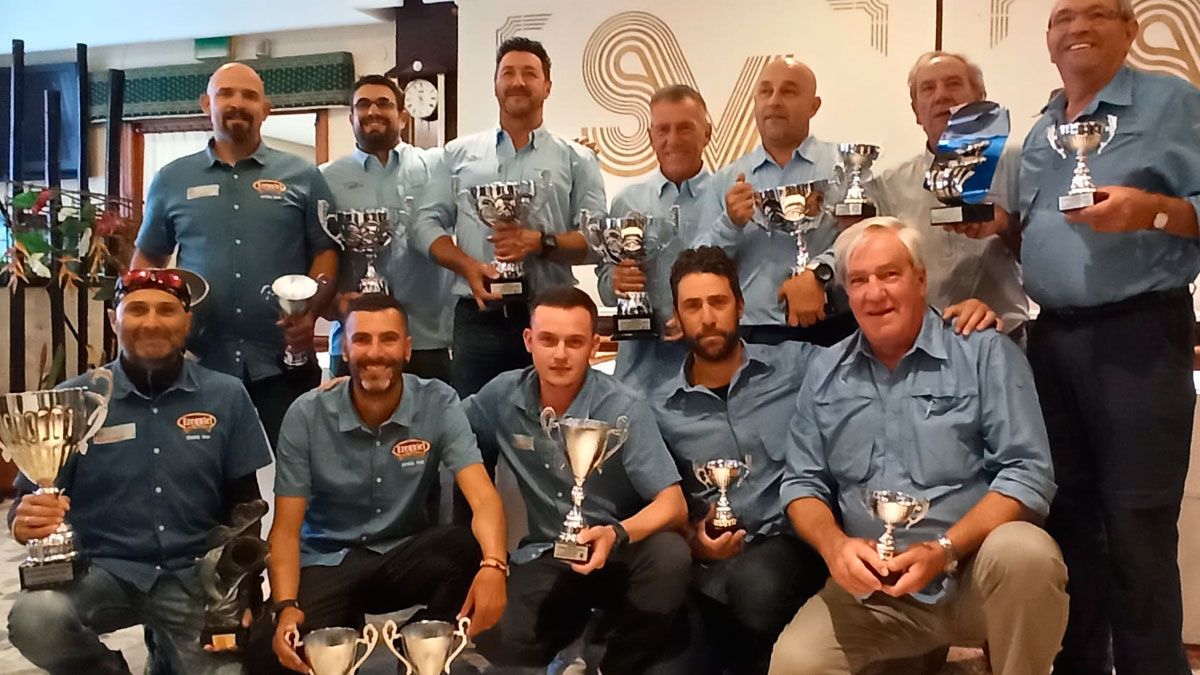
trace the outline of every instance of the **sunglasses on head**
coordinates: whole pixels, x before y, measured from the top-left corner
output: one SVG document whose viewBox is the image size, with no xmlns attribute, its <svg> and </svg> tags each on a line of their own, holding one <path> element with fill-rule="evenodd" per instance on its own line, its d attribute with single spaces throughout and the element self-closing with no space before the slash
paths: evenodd
<svg viewBox="0 0 1200 675">
<path fill-rule="evenodd" d="M 116 290 L 116 298 L 118 302 L 126 295 L 136 290 L 149 289 L 157 289 L 170 293 L 180 299 L 187 308 L 190 304 L 190 291 L 184 278 L 174 270 L 152 269 L 133 269 L 128 271 L 120 277 Z"/>
</svg>

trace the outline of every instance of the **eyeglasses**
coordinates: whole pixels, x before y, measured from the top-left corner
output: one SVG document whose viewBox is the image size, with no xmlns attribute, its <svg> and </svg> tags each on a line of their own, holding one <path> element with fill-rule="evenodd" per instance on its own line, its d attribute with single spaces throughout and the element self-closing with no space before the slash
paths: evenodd
<svg viewBox="0 0 1200 675">
<path fill-rule="evenodd" d="M 368 112 L 373 105 L 383 112 L 389 112 L 397 108 L 396 102 L 388 98 L 370 99 L 363 98 L 355 101 L 353 105 L 354 109 L 358 112 L 363 113 Z"/>
<path fill-rule="evenodd" d="M 1078 12 L 1069 10 L 1063 10 L 1053 15 L 1049 22 L 1050 28 L 1059 29 L 1069 26 L 1078 18 L 1083 18 L 1087 24 L 1094 24 L 1118 19 L 1125 20 L 1129 18 L 1122 11 L 1097 7 Z"/>
</svg>

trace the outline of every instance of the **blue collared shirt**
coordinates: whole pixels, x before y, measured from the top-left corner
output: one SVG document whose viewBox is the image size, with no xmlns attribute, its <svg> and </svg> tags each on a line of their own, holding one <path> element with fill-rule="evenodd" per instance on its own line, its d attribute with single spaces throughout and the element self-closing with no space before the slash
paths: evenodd
<svg viewBox="0 0 1200 675">
<path fill-rule="evenodd" d="M 696 464 L 715 459 L 749 459 L 750 469 L 742 484 L 727 491 L 732 507 L 749 539 L 789 531 L 778 497 L 785 466 L 785 446 L 782 442 L 796 406 L 796 397 L 810 361 L 822 348 L 803 342 L 786 342 L 776 346 L 743 343 L 743 360 L 730 383 L 725 400 L 706 387 L 689 384 L 686 366 L 680 366 L 673 377 L 652 398 L 655 414 L 665 442 L 679 466 L 692 508 L 693 517 L 702 516 L 718 493 L 715 489 L 703 487 L 693 475 Z"/>
<path fill-rule="evenodd" d="M 1050 145 L 1046 132 L 1052 125 L 1075 120 L 1065 120 L 1066 96 L 1060 92 L 1052 98 L 1027 136 L 1023 147 L 1018 196 L 1023 226 L 1022 265 L 1026 290 L 1037 303 L 1048 308 L 1089 307 L 1118 301 L 1146 292 L 1187 287 L 1200 272 L 1200 241 L 1151 230 L 1118 233 L 1096 232 L 1089 225 L 1067 223 L 1058 208 L 1058 197 L 1067 193 L 1076 162 L 1073 153 L 1063 159 Z M 1178 77 L 1147 73 L 1124 66 L 1075 119 L 1081 120 L 1117 118 L 1115 136 L 1101 151 L 1088 153 L 1086 161 L 1096 186 L 1122 185 L 1189 200 L 1200 212 L 1200 90 Z"/>
<path fill-rule="evenodd" d="M 334 196 L 338 210 L 384 208 L 389 210 L 389 221 L 395 233 L 392 242 L 377 263 L 380 272 L 389 282 L 392 293 L 405 308 L 414 350 L 445 349 L 451 341 L 452 307 L 450 289 L 454 275 L 425 256 L 414 254 L 408 246 L 409 228 L 414 212 L 407 213 L 406 198 L 417 199 L 427 184 L 432 156 L 408 144 L 401 144 L 391 151 L 386 167 L 381 165 L 378 158 L 357 148 L 350 154 L 323 167 L 322 171 Z M 342 253 L 338 277 L 353 283 L 365 273 L 365 261 L 359 256 Z M 338 321 L 331 326 L 329 351 L 331 355 L 341 355 L 342 327 Z"/>
<path fill-rule="evenodd" d="M 623 217 L 633 211 L 658 218 L 669 219 L 673 205 L 679 207 L 679 231 L 670 244 L 645 264 L 647 292 L 660 330 L 673 315 L 673 298 L 670 286 L 670 270 L 681 251 L 690 247 L 700 227 L 704 196 L 711 173 L 703 167 L 700 172 L 678 186 L 657 170 L 644 180 L 629 185 L 614 197 L 609 212 L 614 217 Z M 646 340 L 629 340 L 619 343 L 614 376 L 637 391 L 646 392 L 658 382 L 674 373 L 688 351 L 681 343 L 658 342 Z M 612 288 L 612 264 L 603 258 L 597 265 L 596 270 L 599 295 L 606 305 L 615 306 L 618 298 Z"/>
<path fill-rule="evenodd" d="M 426 508 L 428 491 L 438 482 L 439 464 L 456 474 L 467 466 L 483 462 L 474 437 L 452 389 L 444 383 L 403 374 L 404 393 L 398 406 L 378 430 L 365 426 L 352 402 L 350 381 L 344 381 L 326 390 L 314 389 L 299 397 L 289 408 L 282 423 L 277 458 L 275 495 L 307 498 L 307 508 L 301 534 L 301 565 L 338 565 L 352 546 L 359 546 L 383 554 L 431 525 Z"/>
<path fill-rule="evenodd" d="M 927 310 L 917 341 L 892 372 L 877 360 L 860 330 L 812 360 L 799 394 L 786 445 L 787 466 L 780 492 L 782 507 L 803 497 L 817 497 L 840 513 L 843 529 L 849 536 L 875 539 L 883 533 L 883 525 L 871 518 L 864 503 L 866 490 L 897 490 L 932 501 L 928 516 L 910 529 L 895 529 L 898 551 L 918 542 L 932 540 L 966 515 L 990 490 L 1015 499 L 1043 518 L 1056 491 L 1047 435 L 1029 364 L 1014 341 L 994 331 L 980 331 L 962 339 L 932 310 Z M 934 603 L 949 590 L 948 579 L 941 577 L 915 597 Z"/>
<path fill-rule="evenodd" d="M 533 367 L 503 373 L 461 403 L 482 447 L 495 447 L 514 472 L 526 507 L 529 532 L 512 558 L 516 564 L 531 561 L 552 548 L 571 505 L 570 492 L 574 483 L 571 471 L 566 465 L 564 448 L 546 436 L 540 425 L 540 381 Z M 565 417 L 588 418 L 614 424 L 621 415 L 629 419 L 628 439 L 613 456 L 586 480 L 583 510 L 585 526 L 619 522 L 636 514 L 656 497 L 658 493 L 681 480 L 667 450 L 647 402 L 640 395 L 604 373 L 589 368 L 583 386 L 567 410 Z"/>
<path fill-rule="evenodd" d="M 207 537 L 212 529 L 224 522 L 228 509 L 222 488 L 231 481 L 250 475 L 271 462 L 270 450 L 260 420 L 241 381 L 186 359 L 174 384 L 151 399 L 133 387 L 118 358 L 106 366 L 113 374 L 113 395 L 103 427 L 90 442 L 86 454 L 73 456 L 59 476 L 59 484 L 72 500 L 67 519 L 76 532 L 79 548 L 93 563 L 147 593 L 162 574 L 194 575 L 194 563 L 208 551 Z M 59 388 L 88 386 L 87 375 L 64 382 Z"/>
<path fill-rule="evenodd" d="M 580 145 L 557 137 L 541 127 L 532 132 L 529 144 L 517 151 L 508 133 L 498 128 L 455 139 L 445 146 L 444 161 L 434 166 L 429 187 L 423 195 L 409 245 L 427 257 L 432 243 L 441 236 L 455 236 L 458 247 L 475 259 L 485 263 L 493 260 L 495 247 L 487 240 L 491 233 L 464 196 L 455 193 L 455 184 L 460 191 L 496 181 L 534 181 L 539 191 L 544 190 L 543 172 L 548 172 L 550 190 L 534 199 L 539 206 L 529 217 L 528 227 L 550 233 L 563 233 L 578 230 L 578 214 L 583 209 L 603 215 L 606 211 L 606 199 L 600 166 L 594 153 Z M 568 265 L 533 256 L 524 261 L 529 294 L 553 285 L 574 285 L 576 281 Z M 452 292 L 458 297 L 471 297 L 470 287 L 463 278 L 456 278 Z"/>
<path fill-rule="evenodd" d="M 284 341 L 278 325 L 279 310 L 260 295 L 263 287 L 285 274 L 307 274 L 315 255 L 334 246 L 320 226 L 317 216 L 317 201 L 332 199 L 326 182 L 314 165 L 293 155 L 260 144 L 254 155 L 231 166 L 216 158 L 211 143 L 204 150 L 169 163 L 157 173 L 148 191 L 143 222 L 136 245 L 151 256 L 169 256 L 178 245 L 178 266 L 201 274 L 211 286 L 207 300 L 195 309 L 188 346 L 204 366 L 242 378 L 258 380 L 279 374 Z"/>
<path fill-rule="evenodd" d="M 836 146 L 809 135 L 783 167 L 779 166 L 761 145 L 712 176 L 704 197 L 703 226 L 694 243 L 720 246 L 737 261 L 740 281 L 745 301 L 742 325 L 782 325 L 786 323 L 786 307 L 778 298 L 779 288 L 790 276 L 796 261 L 797 249 L 793 235 L 765 229 L 753 220 L 741 228 L 732 224 L 725 210 L 725 196 L 740 174 L 745 174 L 746 180 L 756 191 L 787 185 L 832 179 L 839 160 Z M 809 256 L 832 265 L 832 244 L 838 233 L 837 220 L 826 213 L 805 236 Z M 831 289 L 830 300 L 844 306 L 844 296 L 839 290 Z"/>
</svg>

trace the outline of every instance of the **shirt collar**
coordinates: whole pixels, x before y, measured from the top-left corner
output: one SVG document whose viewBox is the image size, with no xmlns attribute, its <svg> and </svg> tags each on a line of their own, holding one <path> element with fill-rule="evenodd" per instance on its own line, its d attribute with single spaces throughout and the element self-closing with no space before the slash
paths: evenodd
<svg viewBox="0 0 1200 675">
<path fill-rule="evenodd" d="M 261 166 L 265 166 L 267 157 L 268 148 L 264 142 L 260 140 L 258 147 L 252 155 L 244 161 L 253 160 Z M 210 161 L 211 166 L 225 163 L 216 156 L 214 147 L 215 143 L 215 139 L 210 137 L 205 149 Z"/>
<path fill-rule="evenodd" d="M 362 420 L 353 404 L 351 393 L 351 382 L 348 378 L 346 381 L 335 386 L 334 391 L 340 431 L 347 432 L 356 429 L 361 429 L 370 433 L 375 431 L 367 426 Z M 395 425 L 403 427 L 411 427 L 413 419 L 414 403 L 413 404 L 415 377 L 402 375 L 404 388 L 401 399 L 391 415 L 381 426 Z"/>
<path fill-rule="evenodd" d="M 694 199 L 700 195 L 708 178 L 711 174 L 708 169 L 702 166 L 699 172 L 679 185 L 679 194 L 687 196 Z M 657 188 L 657 195 L 661 198 L 669 187 L 675 184 L 662 173 L 660 166 L 653 175 L 653 183 Z"/>
<path fill-rule="evenodd" d="M 511 396 L 512 402 L 519 408 L 536 418 L 540 415 L 542 408 L 540 396 L 540 380 L 534 366 L 529 366 L 524 369 Z M 591 412 L 589 402 L 596 385 L 597 379 L 589 366 L 585 374 L 584 383 L 568 407 L 564 415 L 587 418 Z"/>
<path fill-rule="evenodd" d="M 904 360 L 919 349 L 931 357 L 941 360 L 947 360 L 948 354 L 945 343 L 946 335 L 944 328 L 944 321 L 939 313 L 931 307 L 927 307 L 923 319 L 921 329 L 913 345 L 905 355 Z M 861 330 L 855 333 L 849 354 L 853 358 L 847 359 L 842 363 L 849 364 L 858 361 L 860 357 L 874 358 L 873 350 Z"/>
<path fill-rule="evenodd" d="M 537 149 L 541 141 L 548 136 L 549 132 L 545 128 L 544 124 L 532 130 L 528 147 L 532 149 Z M 497 125 L 496 130 L 496 144 L 498 148 L 507 139 L 511 144 L 511 138 L 507 132 L 501 127 Z"/>
<path fill-rule="evenodd" d="M 811 132 L 805 139 L 792 153 L 788 163 L 798 160 L 811 164 L 815 164 L 817 159 L 817 149 L 819 142 Z M 766 151 L 764 145 L 760 142 L 751 153 L 751 171 L 756 170 L 768 162 L 774 164 L 774 160 Z"/>
<path fill-rule="evenodd" d="M 1118 106 L 1128 106 L 1132 104 L 1133 70 L 1127 65 L 1123 65 L 1116 74 L 1087 105 L 1080 113 L 1080 117 L 1093 114 L 1101 102 Z M 1054 112 L 1059 119 L 1064 119 L 1067 101 L 1065 91 L 1061 89 L 1055 92 L 1042 110 L 1043 113 L 1050 111 Z"/>
<path fill-rule="evenodd" d="M 690 353 L 682 365 L 667 382 L 666 389 L 668 399 L 691 393 L 711 394 L 711 390 L 706 387 L 699 387 L 692 384 L 688 381 L 688 370 L 694 358 Z M 743 373 L 752 373 L 760 371 L 767 372 L 774 370 L 774 366 L 769 362 L 761 357 L 758 352 L 741 339 L 743 357 L 741 363 L 730 381 L 730 389 L 743 378 Z"/>
<path fill-rule="evenodd" d="M 371 158 L 376 157 L 371 153 L 364 151 L 356 145 L 352 155 L 356 161 L 357 165 L 361 167 L 365 170 L 367 169 L 367 164 Z M 399 161 L 399 154 L 398 149 L 394 148 L 390 151 L 386 168 L 391 166 Z"/>
<path fill-rule="evenodd" d="M 123 368 L 119 357 L 106 366 L 113 374 L 113 399 L 125 398 L 131 395 L 135 395 L 146 398 L 134 385 Z M 198 366 L 195 362 L 185 356 L 179 373 L 174 383 L 162 393 L 167 393 L 176 389 L 189 392 L 196 392 L 197 386 L 194 369 Z"/>
</svg>

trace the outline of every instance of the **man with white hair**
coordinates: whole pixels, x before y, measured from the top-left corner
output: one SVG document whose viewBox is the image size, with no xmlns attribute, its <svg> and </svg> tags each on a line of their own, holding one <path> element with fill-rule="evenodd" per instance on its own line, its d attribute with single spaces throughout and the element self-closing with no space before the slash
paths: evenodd
<svg viewBox="0 0 1200 675">
<path fill-rule="evenodd" d="M 832 579 L 800 609 L 775 643 L 770 672 L 791 675 L 858 672 L 872 662 L 918 655 L 947 644 L 988 643 L 992 672 L 1002 675 L 1049 673 L 1067 619 L 1066 570 L 1054 541 L 1032 522 L 1044 518 L 1055 490 L 1048 443 L 1029 366 L 1014 342 L 991 330 L 960 337 L 926 303 L 926 273 L 918 231 L 893 218 L 871 218 L 848 229 L 836 242 L 837 273 L 861 329 L 810 362 L 790 427 L 780 499 L 795 530 L 824 557 Z M 889 500 L 916 505 L 921 521 L 895 533 L 894 557 L 876 537 L 885 530 L 864 504 L 878 491 L 890 491 Z"/>
</svg>

